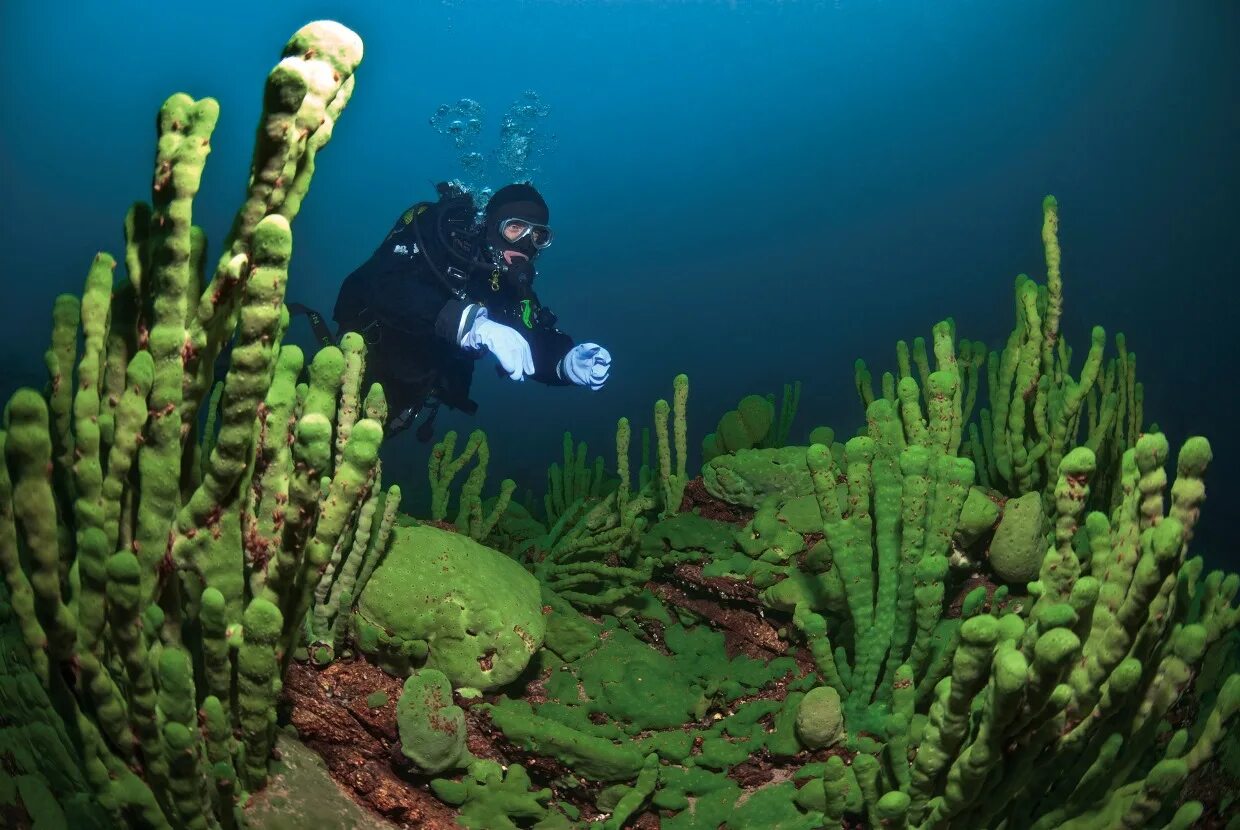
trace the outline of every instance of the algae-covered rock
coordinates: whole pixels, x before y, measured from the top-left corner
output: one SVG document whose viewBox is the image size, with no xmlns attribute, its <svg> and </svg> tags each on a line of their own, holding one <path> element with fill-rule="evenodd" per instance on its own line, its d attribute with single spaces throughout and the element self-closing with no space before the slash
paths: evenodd
<svg viewBox="0 0 1240 830">
<path fill-rule="evenodd" d="M 813 494 L 813 487 L 806 461 L 806 447 L 783 447 L 776 449 L 755 449 L 739 450 L 733 455 L 718 456 L 703 466 L 703 481 L 708 492 L 715 497 L 732 504 L 753 508 L 757 507 L 770 495 L 785 500 Z"/>
<path fill-rule="evenodd" d="M 838 742 L 843 735 L 844 727 L 840 697 L 835 688 L 828 686 L 820 686 L 809 691 L 802 700 L 797 710 L 796 723 L 796 731 L 803 745 L 810 749 L 817 749 L 830 746 Z"/>
<path fill-rule="evenodd" d="M 989 548 L 989 561 L 992 569 L 999 578 L 1008 583 L 1023 584 L 1037 578 L 1041 562 L 1046 550 L 1046 542 L 1044 534 L 1044 515 L 1040 493 L 1031 492 L 1017 498 L 1008 500 Z"/>
<path fill-rule="evenodd" d="M 429 526 L 396 527 L 389 553 L 372 575 L 358 601 L 355 617 L 358 649 L 395 676 L 408 674 L 418 663 L 442 671 L 453 685 L 487 689 L 504 685 L 519 676 L 542 643 L 546 629 L 538 580 L 513 560 L 462 535 Z"/>
<path fill-rule="evenodd" d="M 406 681 L 397 704 L 397 720 L 402 753 L 421 772 L 434 774 L 455 766 L 464 757 L 466 732 L 463 710 L 452 702 L 451 684 L 443 673 L 432 668 L 413 673 Z"/>
<path fill-rule="evenodd" d="M 277 748 L 280 759 L 267 786 L 250 797 L 244 808 L 245 826 L 253 830 L 300 830 L 310 826 L 316 830 L 391 830 L 393 824 L 385 818 L 374 814 L 351 799 L 331 776 L 322 757 L 298 740 L 283 732 L 278 739 Z M 84 825 L 72 824 L 68 825 L 75 830 Z"/>
</svg>

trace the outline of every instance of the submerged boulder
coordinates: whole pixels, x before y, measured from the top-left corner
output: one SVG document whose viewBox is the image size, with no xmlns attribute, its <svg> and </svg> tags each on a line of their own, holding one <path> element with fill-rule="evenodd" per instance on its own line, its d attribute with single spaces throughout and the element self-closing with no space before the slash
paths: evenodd
<svg viewBox="0 0 1240 830">
<path fill-rule="evenodd" d="M 354 616 L 358 649 L 387 672 L 402 677 L 421 665 L 442 672 L 454 686 L 485 690 L 505 685 L 519 676 L 543 641 L 546 629 L 539 582 L 516 561 L 463 535 L 424 525 L 396 528 L 389 553 L 371 577 L 358 600 Z"/>
</svg>

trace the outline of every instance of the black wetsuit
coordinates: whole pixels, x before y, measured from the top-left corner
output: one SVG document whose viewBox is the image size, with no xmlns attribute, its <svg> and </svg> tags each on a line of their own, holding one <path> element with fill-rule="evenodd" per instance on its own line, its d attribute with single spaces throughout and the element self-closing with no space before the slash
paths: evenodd
<svg viewBox="0 0 1240 830">
<path fill-rule="evenodd" d="M 404 213 L 369 260 L 346 277 L 332 315 L 338 326 L 338 337 L 349 331 L 361 332 L 367 341 L 367 381 L 383 384 L 391 419 L 417 412 L 430 398 L 471 414 L 477 407 L 468 397 L 475 361 L 487 352 L 464 349 L 458 344 L 463 316 L 471 304 L 484 306 L 490 319 L 518 330 L 530 345 L 535 368 L 533 379 L 551 385 L 569 385 L 558 375 L 557 366 L 574 344 L 572 338 L 555 328 L 556 316 L 540 304 L 530 285 L 520 287 L 495 269 L 485 265 L 465 266 L 450 257 L 436 230 L 442 203 L 417 204 Z M 426 261 L 428 252 L 436 267 Z"/>
</svg>

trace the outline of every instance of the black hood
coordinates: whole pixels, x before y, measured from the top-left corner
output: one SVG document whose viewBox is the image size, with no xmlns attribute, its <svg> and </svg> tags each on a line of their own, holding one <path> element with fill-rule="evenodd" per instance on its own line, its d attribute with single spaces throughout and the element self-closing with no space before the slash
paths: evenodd
<svg viewBox="0 0 1240 830">
<path fill-rule="evenodd" d="M 485 211 L 485 240 L 492 250 L 501 255 L 505 251 L 517 251 L 532 260 L 538 252 L 529 236 L 513 245 L 502 238 L 499 232 L 499 224 L 506 219 L 517 218 L 534 224 L 545 225 L 549 224 L 549 209 L 544 199 L 531 184 L 510 184 L 498 190 L 488 202 Z"/>
</svg>

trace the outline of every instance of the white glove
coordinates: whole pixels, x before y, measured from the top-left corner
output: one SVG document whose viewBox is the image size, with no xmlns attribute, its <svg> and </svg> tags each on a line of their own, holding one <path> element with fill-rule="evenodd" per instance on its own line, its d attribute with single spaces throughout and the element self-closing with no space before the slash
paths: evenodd
<svg viewBox="0 0 1240 830">
<path fill-rule="evenodd" d="M 558 368 L 560 376 L 579 386 L 585 386 L 593 390 L 600 389 L 608 379 L 611 362 L 611 356 L 607 349 L 595 343 L 584 343 L 574 346 L 562 360 Z"/>
<path fill-rule="evenodd" d="M 492 353 L 512 380 L 521 381 L 527 376 L 534 375 L 535 369 L 532 354 L 529 344 L 519 332 L 510 327 L 490 320 L 485 307 L 478 310 L 469 328 L 465 330 L 459 341 L 462 348 L 474 350 L 485 348 Z"/>
</svg>

